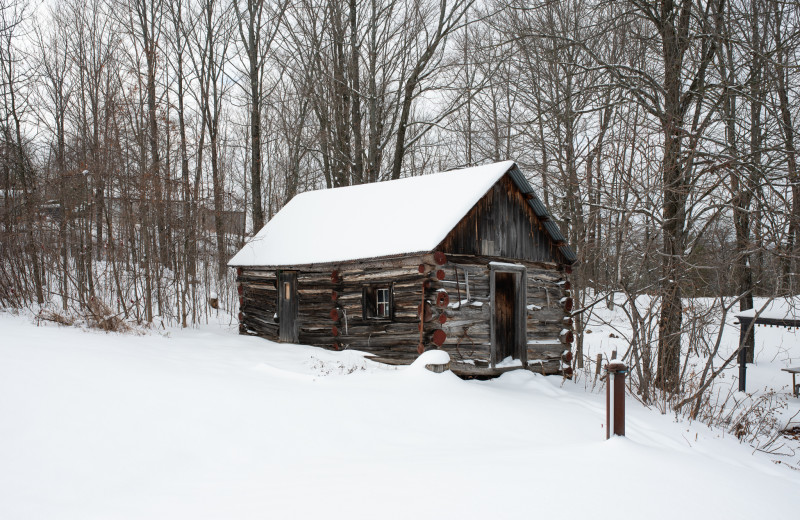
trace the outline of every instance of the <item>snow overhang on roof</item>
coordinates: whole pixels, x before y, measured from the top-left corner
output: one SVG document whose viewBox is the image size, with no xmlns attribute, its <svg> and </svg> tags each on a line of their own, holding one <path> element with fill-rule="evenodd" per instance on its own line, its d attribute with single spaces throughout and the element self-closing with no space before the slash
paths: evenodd
<svg viewBox="0 0 800 520">
<path fill-rule="evenodd" d="M 534 192 L 512 160 L 482 166 L 376 183 L 306 192 L 296 196 L 280 211 L 228 262 L 228 266 L 286 266 L 328 263 L 429 252 L 435 249 L 447 235 L 502 176 L 509 172 L 517 185 L 525 194 Z M 535 195 L 529 202 L 538 216 L 547 222 L 550 218 Z M 559 248 L 569 263 L 573 263 L 574 254 L 563 243 Z M 547 224 L 546 229 L 557 245 L 564 240 L 557 226 L 553 226 L 560 240 L 556 240 Z"/>
<path fill-rule="evenodd" d="M 734 317 L 747 320 L 757 319 L 761 322 L 774 321 L 795 321 L 800 322 L 800 309 L 795 300 L 784 298 L 777 298 L 760 307 L 734 313 Z"/>
</svg>

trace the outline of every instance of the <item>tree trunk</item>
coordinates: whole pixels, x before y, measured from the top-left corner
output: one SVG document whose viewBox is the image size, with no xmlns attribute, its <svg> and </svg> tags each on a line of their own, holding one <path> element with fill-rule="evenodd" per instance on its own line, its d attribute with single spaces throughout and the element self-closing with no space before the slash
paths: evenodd
<svg viewBox="0 0 800 520">
<path fill-rule="evenodd" d="M 683 130 L 683 111 L 681 105 L 681 79 L 683 50 L 676 27 L 666 22 L 662 31 L 664 67 L 664 116 L 662 122 L 662 129 L 664 137 L 664 150 L 662 171 L 663 193 L 662 220 L 663 248 L 661 281 L 659 293 L 661 300 L 656 385 L 665 391 L 675 392 L 678 387 L 681 345 L 682 309 L 681 279 L 683 270 L 685 213 L 685 207 L 688 190 L 685 185 L 681 154 Z M 665 20 L 670 16 L 666 15 L 661 20 Z"/>
</svg>

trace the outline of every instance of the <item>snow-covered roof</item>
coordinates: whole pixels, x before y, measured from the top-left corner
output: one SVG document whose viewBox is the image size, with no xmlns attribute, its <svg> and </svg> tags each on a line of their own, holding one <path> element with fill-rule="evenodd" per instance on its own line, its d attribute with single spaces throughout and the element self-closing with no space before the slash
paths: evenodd
<svg viewBox="0 0 800 520">
<path fill-rule="evenodd" d="M 736 313 L 735 316 L 739 318 L 755 318 L 757 313 L 759 319 L 766 320 L 800 320 L 800 307 L 795 299 L 777 298 L 763 305 L 747 310 Z"/>
<path fill-rule="evenodd" d="M 574 264 L 577 260 L 561 232 L 528 182 L 512 160 L 486 165 L 391 181 L 308 192 L 296 196 L 229 261 L 228 266 L 293 266 L 431 252 L 503 175 L 507 174 L 523 195 L 567 264 Z M 436 204 L 440 199 L 446 203 Z"/>
<path fill-rule="evenodd" d="M 376 183 L 306 192 L 296 196 L 263 227 L 229 262 L 228 266 L 277 266 L 325 263 L 432 251 L 502 176 L 516 165 L 512 160 L 482 166 Z"/>
</svg>

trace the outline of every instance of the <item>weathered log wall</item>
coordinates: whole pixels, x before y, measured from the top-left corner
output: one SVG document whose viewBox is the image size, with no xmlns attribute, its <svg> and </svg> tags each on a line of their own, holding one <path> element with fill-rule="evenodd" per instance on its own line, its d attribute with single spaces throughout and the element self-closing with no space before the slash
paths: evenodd
<svg viewBox="0 0 800 520">
<path fill-rule="evenodd" d="M 490 375 L 502 371 L 489 367 L 491 343 L 490 261 L 497 258 L 438 254 L 404 256 L 390 260 L 350 262 L 337 265 L 303 267 L 297 274 L 299 343 L 336 349 L 355 349 L 369 352 L 382 362 L 408 364 L 418 357 L 420 342 L 423 349 L 441 348 L 450 354 L 454 372 L 470 375 Z M 571 324 L 563 307 L 569 284 L 555 264 L 516 263 L 527 268 L 527 353 L 529 362 L 535 362 L 535 368 L 546 374 L 560 371 L 562 354 L 571 339 Z M 278 340 L 278 326 L 276 319 L 276 270 L 243 268 L 237 278 L 240 288 L 240 332 Z M 364 317 L 363 288 L 368 285 L 391 287 L 393 310 L 392 318 Z"/>
<path fill-rule="evenodd" d="M 433 256 L 414 255 L 393 260 L 354 262 L 338 266 L 306 267 L 298 271 L 297 282 L 299 343 L 337 349 L 358 349 L 393 358 L 413 360 L 417 355 L 417 347 L 420 341 L 418 307 L 421 301 L 422 282 L 429 276 L 419 271 L 419 264 L 433 264 Z M 256 268 L 243 268 L 237 278 L 240 288 L 240 332 L 247 334 L 254 334 L 278 341 L 278 327 L 276 312 L 277 291 L 276 286 L 276 271 Z M 393 304 L 393 316 L 389 318 L 365 318 L 362 298 L 364 286 L 391 287 Z M 423 331 L 423 340 L 426 345 L 431 343 L 431 331 Z"/>
<path fill-rule="evenodd" d="M 447 318 L 441 329 L 448 335 L 441 348 L 449 352 L 454 362 L 467 362 L 483 365 L 489 363 L 491 350 L 491 332 L 490 269 L 489 262 L 496 259 L 467 256 L 449 255 L 449 261 L 441 268 L 445 275 L 443 280 L 434 282 L 430 291 L 446 290 L 450 302 L 443 311 Z M 564 274 L 558 271 L 554 265 L 513 262 L 526 267 L 527 286 L 526 325 L 528 364 L 540 362 L 549 365 L 558 364 L 563 352 L 570 349 L 567 341 L 572 339 L 564 331 L 572 331 L 572 323 L 564 309 L 564 302 L 569 286 Z"/>
</svg>

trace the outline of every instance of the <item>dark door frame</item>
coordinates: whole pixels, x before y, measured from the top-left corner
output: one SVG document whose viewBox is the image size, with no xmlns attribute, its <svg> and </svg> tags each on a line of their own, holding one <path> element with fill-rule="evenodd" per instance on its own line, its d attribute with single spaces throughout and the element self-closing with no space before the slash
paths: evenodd
<svg viewBox="0 0 800 520">
<path fill-rule="evenodd" d="M 496 280 L 495 273 L 510 273 L 514 275 L 515 300 L 514 302 L 515 350 L 516 357 L 522 361 L 523 366 L 527 367 L 527 271 L 524 265 L 498 263 L 489 263 L 490 271 L 490 287 L 491 321 L 490 330 L 491 338 L 490 361 L 492 369 L 496 367 L 496 363 L 503 360 L 497 359 L 498 341 L 496 331 L 496 305 L 495 300 Z"/>
<path fill-rule="evenodd" d="M 299 340 L 298 313 L 297 271 L 287 271 L 283 270 L 278 272 L 278 298 L 279 338 L 279 342 L 298 343 Z"/>
</svg>

